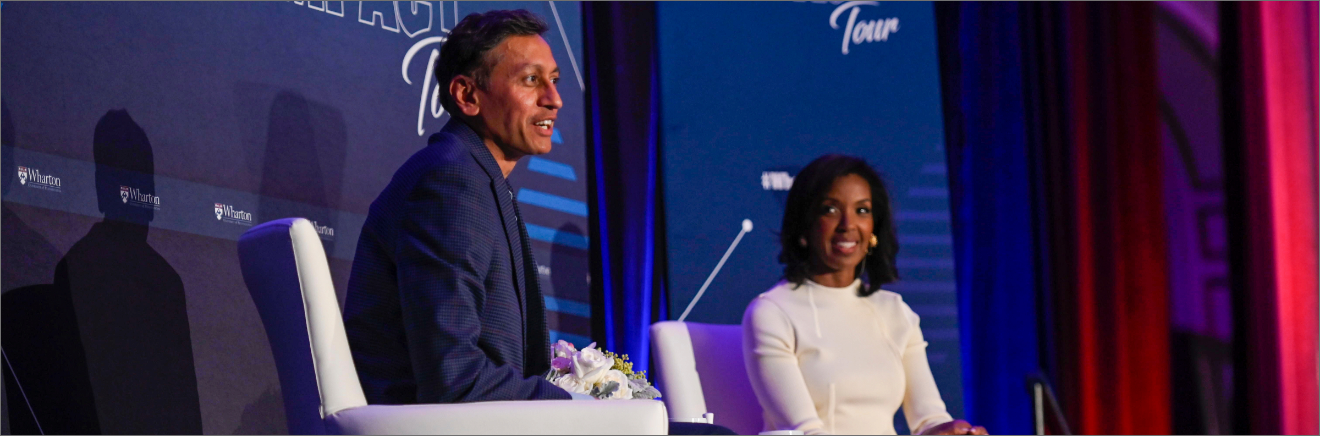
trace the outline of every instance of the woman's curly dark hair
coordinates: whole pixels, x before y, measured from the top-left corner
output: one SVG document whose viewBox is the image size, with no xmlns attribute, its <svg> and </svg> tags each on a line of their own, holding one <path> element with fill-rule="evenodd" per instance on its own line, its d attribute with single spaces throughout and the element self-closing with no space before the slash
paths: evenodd
<svg viewBox="0 0 1320 436">
<path fill-rule="evenodd" d="M 830 154 L 816 159 L 806 166 L 796 177 L 788 194 L 780 235 L 781 251 L 778 261 L 784 265 L 784 278 L 800 286 L 810 275 L 810 249 L 799 245 L 799 239 L 805 237 L 819 211 L 825 196 L 832 188 L 835 181 L 841 177 L 852 174 L 858 175 L 869 183 L 872 199 L 873 232 L 878 242 L 858 266 L 856 275 L 863 279 L 864 284 L 859 292 L 860 296 L 868 296 L 880 289 L 882 285 L 896 281 L 898 277 L 895 262 L 898 244 L 889 194 L 880 176 L 861 158 L 846 155 Z M 869 244 L 869 240 L 863 240 L 862 244 Z"/>
</svg>

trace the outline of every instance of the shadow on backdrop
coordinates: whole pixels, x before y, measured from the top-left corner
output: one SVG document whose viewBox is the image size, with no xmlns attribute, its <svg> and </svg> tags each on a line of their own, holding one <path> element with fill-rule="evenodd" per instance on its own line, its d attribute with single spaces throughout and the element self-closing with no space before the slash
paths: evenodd
<svg viewBox="0 0 1320 436">
<path fill-rule="evenodd" d="M 87 367 L 72 302 L 67 292 L 58 292 L 48 281 L 61 253 L 22 220 L 5 204 L 3 214 L 3 281 L 6 291 L 0 299 L 0 341 L 4 348 L 5 431 L 12 434 L 100 434 Z M 3 193 L 7 195 L 13 189 L 18 166 L 14 154 L 16 134 L 12 117 L 6 105 L 0 104 L 3 115 Z"/>
<path fill-rule="evenodd" d="M 291 91 L 279 91 L 270 104 L 260 189 L 261 201 L 259 209 L 262 222 L 289 217 L 305 217 L 316 225 L 327 254 L 334 253 L 336 221 L 335 210 L 340 206 L 346 151 L 347 133 L 342 113 L 334 108 L 309 101 L 304 97 Z"/>
<path fill-rule="evenodd" d="M 256 188 L 259 198 L 257 208 L 257 222 L 265 222 L 288 217 L 304 217 L 316 224 L 326 255 L 333 256 L 339 226 L 336 210 L 341 207 L 345 163 L 347 150 L 347 130 L 343 112 L 333 107 L 312 101 L 296 92 L 261 83 L 239 82 L 234 93 L 239 106 L 238 116 L 245 154 L 261 161 L 248 160 L 248 171 L 261 173 L 260 185 Z M 274 385 L 248 401 L 233 434 L 283 433 L 287 426 L 279 382 L 273 366 L 268 377 Z M 344 300 L 345 285 L 337 283 L 336 292 L 341 306 Z M 257 335 L 264 339 L 263 327 L 257 326 Z"/>
<path fill-rule="evenodd" d="M 288 434 L 281 391 L 278 383 L 268 387 L 254 402 L 245 406 L 240 418 L 240 425 L 231 433 L 236 435 L 259 434 Z"/>
<path fill-rule="evenodd" d="M 93 151 L 96 166 L 95 183 L 99 210 L 105 217 L 71 248 L 56 268 L 54 288 L 70 299 L 76 316 L 101 431 L 110 434 L 199 434 L 203 431 L 183 282 L 173 267 L 147 243 L 149 224 L 160 204 L 155 196 L 153 152 L 145 132 L 124 110 L 112 110 L 102 117 L 94 130 Z"/>
</svg>

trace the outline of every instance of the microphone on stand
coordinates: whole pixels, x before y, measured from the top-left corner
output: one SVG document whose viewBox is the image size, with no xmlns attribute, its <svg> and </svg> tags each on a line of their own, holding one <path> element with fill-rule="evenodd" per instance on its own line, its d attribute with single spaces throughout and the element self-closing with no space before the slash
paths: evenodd
<svg viewBox="0 0 1320 436">
<path fill-rule="evenodd" d="M 679 322 L 683 322 L 695 305 L 703 295 L 707 288 L 721 269 L 744 235 L 753 229 L 753 225 L 751 219 L 743 219 L 741 226 L 741 230 L 731 244 L 697 293 L 677 320 Z"/>
<path fill-rule="evenodd" d="M 1046 416 L 1052 414 L 1055 418 L 1063 435 L 1071 435 L 1072 433 L 1062 409 L 1046 376 L 1042 373 L 1037 372 L 1027 376 L 1026 381 L 1027 390 L 1032 397 L 1034 427 L 1037 435 L 1046 435 Z"/>
</svg>

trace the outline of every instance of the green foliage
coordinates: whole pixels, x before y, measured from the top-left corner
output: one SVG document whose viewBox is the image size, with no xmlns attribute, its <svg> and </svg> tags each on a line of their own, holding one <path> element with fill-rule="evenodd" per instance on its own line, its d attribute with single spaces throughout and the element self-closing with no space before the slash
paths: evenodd
<svg viewBox="0 0 1320 436">
<path fill-rule="evenodd" d="M 614 363 L 611 369 L 620 371 L 631 380 L 646 379 L 645 371 L 638 372 L 634 372 L 633 367 L 633 363 L 628 360 L 628 355 L 617 355 L 613 352 L 601 350 L 607 358 L 613 359 Z"/>
</svg>

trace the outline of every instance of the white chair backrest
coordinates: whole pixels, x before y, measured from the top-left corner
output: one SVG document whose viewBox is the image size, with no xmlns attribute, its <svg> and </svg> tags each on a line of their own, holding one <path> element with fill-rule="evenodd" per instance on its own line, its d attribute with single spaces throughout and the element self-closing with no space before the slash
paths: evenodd
<svg viewBox="0 0 1320 436">
<path fill-rule="evenodd" d="M 276 362 L 284 398 L 290 434 L 325 434 L 324 417 L 345 409 L 367 405 L 352 359 L 325 254 L 318 235 L 310 222 L 301 218 L 289 218 L 264 223 L 245 232 L 239 240 L 239 257 L 244 278 L 265 326 Z"/>
<path fill-rule="evenodd" d="M 715 423 L 727 427 L 739 434 L 755 434 L 763 430 L 762 410 L 749 381 L 743 360 L 742 335 L 741 327 L 737 325 L 718 325 L 686 322 L 665 321 L 652 324 L 651 336 L 654 359 L 657 365 L 658 382 L 671 418 L 699 418 L 703 413 L 710 412 L 714 414 Z"/>
</svg>

